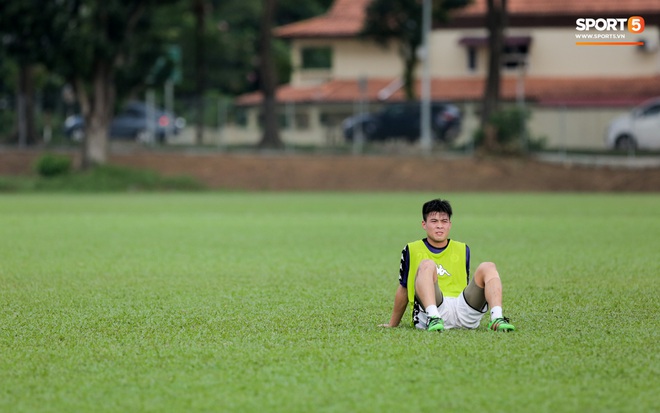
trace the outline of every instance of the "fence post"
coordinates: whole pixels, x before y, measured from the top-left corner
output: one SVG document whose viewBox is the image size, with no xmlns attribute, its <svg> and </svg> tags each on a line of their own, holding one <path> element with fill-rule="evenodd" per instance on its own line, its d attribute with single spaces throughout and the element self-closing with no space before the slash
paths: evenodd
<svg viewBox="0 0 660 413">
<path fill-rule="evenodd" d="M 365 138 L 363 128 L 363 124 L 362 120 L 365 114 L 365 108 L 367 97 L 367 76 L 361 75 L 358 80 L 359 95 L 358 106 L 358 115 L 359 121 L 356 128 L 354 128 L 353 135 L 353 154 L 361 154 L 363 150 Z"/>
</svg>

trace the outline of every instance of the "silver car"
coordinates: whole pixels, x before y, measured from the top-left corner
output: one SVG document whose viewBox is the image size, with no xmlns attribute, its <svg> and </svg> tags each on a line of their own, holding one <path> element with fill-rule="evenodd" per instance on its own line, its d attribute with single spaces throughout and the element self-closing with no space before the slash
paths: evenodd
<svg viewBox="0 0 660 413">
<path fill-rule="evenodd" d="M 635 108 L 629 113 L 614 119 L 610 124 L 607 132 L 606 141 L 607 147 L 612 149 L 627 150 L 633 150 L 637 149 L 646 150 L 660 150 L 660 97 L 645 101 Z"/>
</svg>

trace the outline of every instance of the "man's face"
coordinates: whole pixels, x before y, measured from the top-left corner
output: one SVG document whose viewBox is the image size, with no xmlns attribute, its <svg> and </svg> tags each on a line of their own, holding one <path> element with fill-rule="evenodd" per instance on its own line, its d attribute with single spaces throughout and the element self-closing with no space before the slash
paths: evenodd
<svg viewBox="0 0 660 413">
<path fill-rule="evenodd" d="M 432 245 L 440 247 L 444 246 L 448 238 L 451 227 L 451 222 L 447 213 L 441 212 L 432 212 L 427 215 L 426 221 L 422 221 L 422 226 L 426 233 L 428 239 Z"/>
</svg>

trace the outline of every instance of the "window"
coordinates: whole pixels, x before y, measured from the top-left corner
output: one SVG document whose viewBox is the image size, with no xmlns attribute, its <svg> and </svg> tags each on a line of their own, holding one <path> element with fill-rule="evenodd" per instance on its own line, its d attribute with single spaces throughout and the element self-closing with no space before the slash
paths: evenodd
<svg viewBox="0 0 660 413">
<path fill-rule="evenodd" d="M 354 114 L 351 112 L 346 112 L 334 113 L 322 112 L 320 116 L 320 122 L 323 126 L 328 127 L 333 127 L 341 125 L 342 121 L 347 118 L 352 116 Z"/>
<path fill-rule="evenodd" d="M 332 49 L 329 47 L 310 47 L 306 48 L 303 48 L 301 52 L 302 54 L 302 68 L 307 69 L 330 69 L 332 66 Z"/>
<path fill-rule="evenodd" d="M 504 46 L 502 56 L 502 66 L 506 68 L 512 69 L 517 68 L 524 65 L 527 59 L 528 49 L 528 44 L 508 44 Z"/>
<path fill-rule="evenodd" d="M 502 67 L 509 69 L 514 69 L 520 67 L 525 64 L 531 43 L 532 39 L 528 36 L 506 36 L 504 40 L 504 45 L 502 51 Z M 481 48 L 487 48 L 488 44 L 488 38 L 479 36 L 469 37 L 460 38 L 459 44 L 465 46 L 467 51 L 467 66 L 470 71 L 475 71 L 478 65 L 477 58 L 477 51 Z"/>
<path fill-rule="evenodd" d="M 296 128 L 300 130 L 305 130 L 310 128 L 309 121 L 309 117 L 307 113 L 296 113 L 294 116 L 295 120 Z"/>
<path fill-rule="evenodd" d="M 660 104 L 654 104 L 643 109 L 641 116 L 654 116 L 660 113 Z"/>
<path fill-rule="evenodd" d="M 235 112 L 233 114 L 233 118 L 236 125 L 244 127 L 247 126 L 248 122 L 248 117 L 247 110 L 244 108 L 236 108 Z"/>
<path fill-rule="evenodd" d="M 477 51 L 476 47 L 472 46 L 468 46 L 467 48 L 468 68 L 470 71 L 475 71 L 477 68 Z"/>
</svg>

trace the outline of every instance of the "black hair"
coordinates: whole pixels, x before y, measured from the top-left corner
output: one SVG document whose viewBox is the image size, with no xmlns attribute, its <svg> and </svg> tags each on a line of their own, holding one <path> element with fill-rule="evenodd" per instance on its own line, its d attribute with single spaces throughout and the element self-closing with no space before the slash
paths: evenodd
<svg viewBox="0 0 660 413">
<path fill-rule="evenodd" d="M 422 212 L 423 220 L 426 221 L 428 215 L 433 212 L 446 213 L 451 220 L 452 213 L 452 208 L 448 200 L 437 199 L 433 199 L 425 203 L 422 208 Z"/>
</svg>

